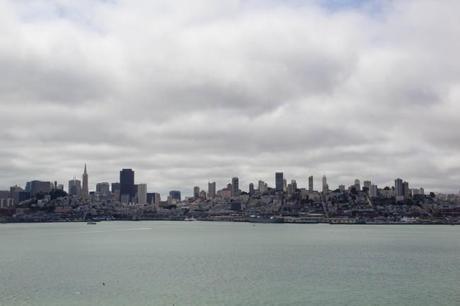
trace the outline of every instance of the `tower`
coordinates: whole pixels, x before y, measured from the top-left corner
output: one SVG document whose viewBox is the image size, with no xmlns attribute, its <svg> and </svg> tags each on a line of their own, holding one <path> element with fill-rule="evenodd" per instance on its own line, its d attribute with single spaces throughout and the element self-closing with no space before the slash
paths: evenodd
<svg viewBox="0 0 460 306">
<path fill-rule="evenodd" d="M 239 181 L 238 177 L 233 177 L 232 180 L 232 187 L 231 192 L 232 196 L 239 196 L 240 191 L 239 188 Z"/>
<path fill-rule="evenodd" d="M 309 176 L 308 181 L 308 190 L 311 192 L 313 192 L 314 186 L 313 176 Z"/>
<path fill-rule="evenodd" d="M 216 195 L 216 182 L 208 182 L 208 198 L 213 199 Z"/>
<path fill-rule="evenodd" d="M 88 183 L 88 177 L 86 164 L 85 162 L 84 171 L 82 177 L 82 194 L 81 192 L 82 198 L 87 199 L 89 194 Z"/>
<path fill-rule="evenodd" d="M 136 192 L 134 182 L 134 178 L 135 174 L 133 170 L 131 169 L 122 169 L 120 172 L 120 200 L 123 199 L 127 202 L 131 202 L 134 200 Z"/>
<path fill-rule="evenodd" d="M 323 175 L 322 182 L 322 192 L 325 193 L 329 191 L 329 187 L 327 183 L 327 179 L 325 175 Z"/>
<path fill-rule="evenodd" d="M 275 190 L 278 192 L 282 192 L 284 189 L 284 181 L 283 172 L 276 172 L 275 175 Z"/>
</svg>

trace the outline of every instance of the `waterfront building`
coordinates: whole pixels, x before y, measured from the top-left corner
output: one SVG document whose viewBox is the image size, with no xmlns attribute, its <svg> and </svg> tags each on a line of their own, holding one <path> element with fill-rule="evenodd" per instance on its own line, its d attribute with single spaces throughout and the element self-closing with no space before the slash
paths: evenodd
<svg viewBox="0 0 460 306">
<path fill-rule="evenodd" d="M 309 192 L 313 192 L 314 190 L 314 180 L 313 176 L 309 176 L 308 181 L 308 190 Z"/>
<path fill-rule="evenodd" d="M 134 183 L 135 179 L 135 172 L 131 169 L 122 169 L 120 172 L 120 201 L 122 196 L 124 196 L 125 200 L 128 199 L 128 203 L 134 200 L 135 194 L 135 187 Z"/>
<path fill-rule="evenodd" d="M 276 172 L 275 175 L 275 190 L 278 192 L 282 192 L 284 188 L 284 177 L 283 172 Z"/>
<path fill-rule="evenodd" d="M 216 182 L 208 182 L 208 198 L 212 199 L 215 198 L 216 194 Z"/>
<path fill-rule="evenodd" d="M 86 163 L 85 162 L 84 171 L 82 177 L 82 189 L 81 194 L 82 192 L 82 198 L 87 199 L 89 195 L 88 178 Z"/>
<path fill-rule="evenodd" d="M 14 201 L 14 199 L 10 198 L 0 198 L 0 208 L 4 209 L 13 208 L 15 206 Z"/>
<path fill-rule="evenodd" d="M 0 190 L 0 199 L 6 199 L 11 198 L 10 191 L 6 190 Z"/>
<path fill-rule="evenodd" d="M 140 204 L 144 205 L 147 204 L 147 184 L 138 184 L 137 187 L 137 203 Z"/>
<path fill-rule="evenodd" d="M 69 195 L 76 196 L 80 197 L 81 195 L 82 190 L 81 185 L 81 181 L 75 178 L 71 180 L 69 180 L 68 185 L 68 191 Z"/>
<path fill-rule="evenodd" d="M 159 193 L 147 193 L 147 203 L 150 204 L 155 205 L 159 205 L 160 201 L 161 201 L 161 197 Z"/>
<path fill-rule="evenodd" d="M 239 187 L 239 178 L 237 177 L 233 177 L 231 187 L 232 197 L 239 196 L 240 192 Z"/>
</svg>

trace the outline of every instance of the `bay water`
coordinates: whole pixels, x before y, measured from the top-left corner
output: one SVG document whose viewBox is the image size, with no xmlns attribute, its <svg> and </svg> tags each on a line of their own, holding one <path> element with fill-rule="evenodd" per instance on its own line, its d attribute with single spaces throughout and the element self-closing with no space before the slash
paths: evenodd
<svg viewBox="0 0 460 306">
<path fill-rule="evenodd" d="M 390 225 L 262 224 L 214 222 L 184 222 L 142 221 L 138 222 L 101 222 L 95 225 L 81 223 L 0 224 L 0 305 L 225 305 L 351 305 L 355 306 L 386 305 L 460 305 L 460 226 Z"/>
</svg>

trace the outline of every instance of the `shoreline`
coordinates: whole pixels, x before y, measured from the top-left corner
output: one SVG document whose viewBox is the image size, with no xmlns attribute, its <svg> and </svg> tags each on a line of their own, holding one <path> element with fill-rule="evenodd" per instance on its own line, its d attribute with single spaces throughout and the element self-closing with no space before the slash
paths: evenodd
<svg viewBox="0 0 460 306">
<path fill-rule="evenodd" d="M 134 220 L 125 220 L 121 219 L 119 220 L 112 220 L 90 221 L 77 220 L 73 221 L 27 221 L 9 222 L 11 221 L 3 222 L 5 221 L 0 222 L 0 225 L 13 224 L 41 224 L 64 223 L 85 223 L 92 222 L 96 223 L 123 222 L 134 222 L 157 221 L 164 221 L 189 223 L 192 222 L 202 222 L 225 223 L 238 223 L 261 224 L 281 224 L 304 225 L 314 225 L 321 224 L 338 226 L 349 225 L 365 225 L 369 226 L 390 225 L 430 225 L 447 226 L 451 226 L 460 225 L 460 223 L 424 223 L 420 222 L 418 223 L 396 222 L 379 223 L 374 222 L 364 223 L 350 223 L 342 222 L 344 223 L 326 222 L 262 222 L 240 221 L 216 220 L 200 220 L 198 219 L 193 221 L 187 220 L 154 219 Z"/>
</svg>

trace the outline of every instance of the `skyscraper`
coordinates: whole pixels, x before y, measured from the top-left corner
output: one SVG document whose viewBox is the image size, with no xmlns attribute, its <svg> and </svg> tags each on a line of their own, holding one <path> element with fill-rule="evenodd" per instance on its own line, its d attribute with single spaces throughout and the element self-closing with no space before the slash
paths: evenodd
<svg viewBox="0 0 460 306">
<path fill-rule="evenodd" d="M 239 185 L 239 178 L 237 177 L 233 177 L 232 180 L 232 188 L 231 190 L 232 196 L 238 196 L 240 194 Z"/>
<path fill-rule="evenodd" d="M 48 193 L 51 191 L 52 187 L 52 183 L 48 181 L 44 181 L 32 180 L 34 181 L 27 182 L 26 185 L 25 191 L 30 193 L 32 197 L 39 193 Z"/>
<path fill-rule="evenodd" d="M 361 190 L 361 186 L 360 181 L 359 179 L 355 179 L 354 184 L 354 188 L 355 186 L 356 191 L 360 191 Z"/>
<path fill-rule="evenodd" d="M 147 204 L 147 185 L 145 184 L 138 184 L 137 187 L 137 203 L 140 204 L 144 205 Z"/>
<path fill-rule="evenodd" d="M 68 193 L 73 196 L 81 196 L 82 189 L 81 185 L 81 181 L 74 178 L 68 182 Z"/>
<path fill-rule="evenodd" d="M 375 198 L 378 196 L 378 189 L 377 185 L 372 184 L 370 187 L 369 192 L 370 197 Z"/>
<path fill-rule="evenodd" d="M 363 190 L 365 189 L 368 193 L 370 192 L 372 184 L 371 181 L 367 180 L 363 182 Z"/>
<path fill-rule="evenodd" d="M 253 195 L 255 191 L 254 185 L 255 184 L 251 183 L 249 185 L 249 194 L 252 195 Z"/>
<path fill-rule="evenodd" d="M 278 192 L 282 192 L 284 188 L 284 177 L 283 172 L 276 172 L 275 175 L 275 190 Z"/>
<path fill-rule="evenodd" d="M 122 197 L 126 199 L 130 202 L 134 200 L 135 194 L 135 189 L 134 180 L 135 172 L 131 169 L 122 169 L 120 172 L 120 201 Z"/>
<path fill-rule="evenodd" d="M 194 198 L 199 198 L 200 194 L 200 190 L 199 186 L 195 186 L 193 189 L 193 194 Z"/>
<path fill-rule="evenodd" d="M 396 197 L 400 197 L 404 195 L 403 190 L 403 180 L 399 178 L 398 177 L 395 181 L 395 195 Z"/>
<path fill-rule="evenodd" d="M 106 195 L 110 194 L 110 184 L 107 182 L 96 183 L 96 191 L 97 193 Z"/>
<path fill-rule="evenodd" d="M 308 189 L 311 193 L 314 189 L 314 181 L 313 176 L 309 176 L 308 181 Z"/>
<path fill-rule="evenodd" d="M 169 192 L 169 194 L 171 198 L 172 199 L 177 201 L 181 201 L 181 192 L 176 190 L 173 190 Z"/>
<path fill-rule="evenodd" d="M 409 183 L 406 181 L 404 181 L 403 184 L 403 195 L 404 199 L 408 199 L 410 198 L 410 194 Z"/>
<path fill-rule="evenodd" d="M 328 184 L 327 183 L 327 179 L 325 175 L 323 175 L 322 182 L 322 192 L 328 192 L 329 188 Z"/>
<path fill-rule="evenodd" d="M 208 198 L 213 199 L 211 198 L 215 198 L 216 194 L 216 182 L 208 182 Z"/>
<path fill-rule="evenodd" d="M 261 194 L 262 193 L 266 192 L 268 188 L 266 183 L 264 181 L 260 180 L 258 182 L 258 190 Z"/>
<path fill-rule="evenodd" d="M 88 177 L 86 164 L 85 162 L 84 171 L 82 177 L 82 198 L 87 199 L 89 194 L 88 181 Z"/>
</svg>

